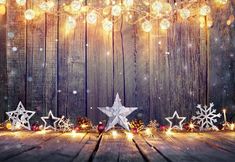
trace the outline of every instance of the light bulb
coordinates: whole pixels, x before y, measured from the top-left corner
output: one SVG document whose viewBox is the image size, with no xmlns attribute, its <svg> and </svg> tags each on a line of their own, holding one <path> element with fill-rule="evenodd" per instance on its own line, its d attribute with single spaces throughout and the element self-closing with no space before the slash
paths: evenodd
<svg viewBox="0 0 235 162">
<path fill-rule="evenodd" d="M 142 23 L 142 27 L 143 31 L 148 32 L 150 32 L 152 29 L 152 23 L 149 21 L 147 20 Z"/>
<path fill-rule="evenodd" d="M 0 5 L 0 15 L 5 15 L 6 11 L 6 9 L 5 5 Z"/>
<path fill-rule="evenodd" d="M 96 15 L 95 11 L 93 11 L 89 13 L 88 14 L 86 18 L 87 22 L 90 24 L 95 24 L 97 20 L 97 13 Z"/>
<path fill-rule="evenodd" d="M 130 7 L 133 6 L 134 2 L 134 0 L 124 0 L 124 4 L 126 7 Z"/>
<path fill-rule="evenodd" d="M 211 10 L 210 6 L 206 5 L 203 5 L 200 9 L 200 15 L 205 16 L 207 16 L 211 11 Z"/>
<path fill-rule="evenodd" d="M 6 5 L 4 4 L 6 4 L 6 0 L 0 0 L 0 4 Z"/>
<path fill-rule="evenodd" d="M 160 23 L 160 28 L 164 30 L 168 29 L 170 26 L 170 21 L 166 19 L 162 19 Z"/>
<path fill-rule="evenodd" d="M 82 6 L 82 3 L 80 1 L 76 0 L 75 0 L 73 1 L 72 1 L 70 5 L 71 7 L 72 12 L 76 12 L 80 10 Z"/>
<path fill-rule="evenodd" d="M 31 20 L 35 18 L 36 14 L 35 14 L 34 10 L 30 9 L 27 9 L 24 14 L 25 16 L 26 21 L 27 20 Z"/>
<path fill-rule="evenodd" d="M 113 26 L 113 23 L 109 20 L 108 19 L 104 19 L 102 23 L 103 29 L 108 32 L 109 31 L 111 31 Z"/>
<path fill-rule="evenodd" d="M 54 6 L 54 2 L 53 1 L 49 1 L 47 2 L 42 2 L 39 6 L 39 8 L 45 12 L 49 12 Z"/>
<path fill-rule="evenodd" d="M 16 0 L 16 3 L 21 6 L 25 5 L 26 4 L 26 0 Z"/>
<path fill-rule="evenodd" d="M 76 21 L 73 17 L 69 16 L 67 19 L 67 24 L 66 24 L 69 29 L 74 29 L 76 26 Z"/>
<path fill-rule="evenodd" d="M 155 1 L 152 5 L 152 9 L 153 11 L 158 13 L 162 10 L 163 6 L 161 2 L 157 1 Z"/>
<path fill-rule="evenodd" d="M 183 9 L 181 9 L 180 12 L 180 17 L 184 20 L 188 19 L 190 16 L 190 10 L 185 8 Z"/>
<path fill-rule="evenodd" d="M 112 8 L 112 15 L 115 16 L 120 16 L 122 9 L 120 5 L 114 5 Z"/>
</svg>

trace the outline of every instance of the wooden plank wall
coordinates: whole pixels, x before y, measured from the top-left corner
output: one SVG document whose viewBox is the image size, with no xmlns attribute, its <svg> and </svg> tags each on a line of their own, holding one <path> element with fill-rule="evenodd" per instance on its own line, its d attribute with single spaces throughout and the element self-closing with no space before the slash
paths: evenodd
<svg viewBox="0 0 235 162">
<path fill-rule="evenodd" d="M 6 109 L 11 110 L 15 109 L 20 99 L 28 109 L 37 110 L 37 119 L 51 110 L 58 116 L 65 115 L 75 120 L 77 116 L 87 116 L 95 122 L 106 119 L 105 115 L 98 111 L 97 106 L 111 106 L 115 96 L 118 92 L 125 106 L 138 106 L 139 110 L 132 114 L 130 118 L 140 118 L 146 122 L 153 118 L 165 123 L 164 118 L 173 114 L 174 110 L 178 111 L 180 115 L 191 117 L 195 110 L 195 106 L 199 103 L 206 104 L 209 100 L 209 86 L 211 96 L 210 101 L 214 100 L 218 108 L 234 105 L 234 84 L 229 84 L 234 81 L 234 61 L 229 57 L 225 57 L 224 53 L 230 55 L 234 49 L 233 39 L 234 27 L 225 33 L 232 38 L 225 42 L 225 51 L 218 50 L 219 46 L 211 41 L 216 37 L 224 37 L 219 33 L 221 27 L 220 18 L 216 19 L 215 24 L 209 32 L 206 28 L 200 28 L 198 17 L 190 18 L 187 22 L 182 22 L 177 14 L 170 19 L 172 26 L 166 31 L 159 30 L 159 22 L 155 22 L 152 33 L 143 32 L 140 24 L 128 24 L 124 15 L 114 26 L 112 32 L 103 32 L 101 19 L 94 25 L 87 24 L 83 19 L 86 15 L 77 16 L 77 27 L 68 33 L 65 27 L 66 15 L 62 14 L 57 15 L 45 14 L 30 22 L 26 22 L 23 15 L 26 8 L 35 8 L 41 1 L 27 1 L 27 5 L 22 7 L 17 6 L 14 0 L 8 0 L 8 7 L 6 27 L 4 29 L 4 18 L 0 18 L 1 24 L 0 32 L 14 33 L 14 38 L 7 37 L 5 42 L 1 40 L 1 73 L 0 96 L 2 101 L 8 92 L 7 100 L 10 107 L 6 108 L 6 101 L 0 102 L 1 110 Z M 223 85 L 228 85 L 227 90 L 231 89 L 230 98 L 222 95 L 222 83 L 215 87 L 212 80 L 208 85 L 209 78 L 220 82 L 219 75 L 229 69 L 228 75 L 231 75 L 229 80 L 223 80 Z M 215 63 L 218 54 L 220 59 L 230 63 L 228 68 L 224 63 L 225 69 Z M 86 0 L 87 5 L 101 6 L 101 2 L 94 0 Z M 61 4 L 71 2 L 68 0 L 56 1 L 56 11 Z M 3 86 L 8 77 L 8 91 Z M 181 1 L 169 0 L 172 5 Z M 137 19 L 139 15 L 133 14 L 133 19 Z M 4 52 L 4 43 L 7 48 L 7 53 Z M 213 17 L 220 17 L 217 12 Z M 4 71 L 7 65 L 7 75 Z M 12 50 L 15 46 L 17 51 Z"/>
</svg>

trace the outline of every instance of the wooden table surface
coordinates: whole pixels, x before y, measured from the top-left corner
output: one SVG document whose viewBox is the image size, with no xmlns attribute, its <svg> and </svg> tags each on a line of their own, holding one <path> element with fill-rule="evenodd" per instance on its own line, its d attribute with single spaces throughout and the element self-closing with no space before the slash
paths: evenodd
<svg viewBox="0 0 235 162">
<path fill-rule="evenodd" d="M 128 140 L 125 133 L 118 132 L 118 136 L 114 138 L 111 133 L 105 133 L 99 136 L 97 133 L 78 133 L 74 136 L 70 133 L 61 133 L 51 132 L 44 134 L 40 132 L 8 132 L 0 131 L 0 161 L 17 162 L 21 161 L 26 162 L 42 161 L 43 162 L 73 162 L 71 161 L 80 162 L 86 161 L 103 162 L 127 161 L 140 162 L 145 161 L 168 162 L 194 162 L 198 161 L 207 162 L 235 162 L 235 132 L 221 132 L 199 133 L 175 133 L 169 136 L 164 133 L 157 133 L 154 138 L 150 138 L 139 135 L 134 135 L 133 139 Z"/>
</svg>

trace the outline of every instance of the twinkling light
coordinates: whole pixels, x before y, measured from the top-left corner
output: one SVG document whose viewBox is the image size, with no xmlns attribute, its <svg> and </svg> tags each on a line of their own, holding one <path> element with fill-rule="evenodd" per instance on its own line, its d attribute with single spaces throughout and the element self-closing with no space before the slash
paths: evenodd
<svg viewBox="0 0 235 162">
<path fill-rule="evenodd" d="M 152 23 L 150 21 L 146 20 L 142 23 L 142 27 L 143 31 L 148 32 L 150 32 L 152 29 Z"/>
<path fill-rule="evenodd" d="M 147 128 L 145 131 L 145 132 L 147 136 L 151 136 L 152 134 L 152 132 L 150 128 Z"/>
<path fill-rule="evenodd" d="M 25 14 L 25 19 L 27 20 L 31 20 L 35 18 L 36 15 L 34 10 L 30 9 L 28 9 L 26 10 L 24 16 Z"/>
<path fill-rule="evenodd" d="M 79 1 L 77 0 L 73 0 L 75 1 L 72 1 L 70 5 L 72 12 L 77 12 L 81 9 L 82 5 L 83 4 Z"/>
<path fill-rule="evenodd" d="M 106 18 L 106 20 L 105 18 L 102 22 L 103 29 L 108 32 L 112 30 L 113 24 L 111 21 Z"/>
<path fill-rule="evenodd" d="M 118 134 L 116 130 L 112 130 L 112 134 L 113 138 L 115 138 L 119 135 Z"/>
<path fill-rule="evenodd" d="M 123 2 L 126 7 L 130 7 L 133 6 L 134 2 L 134 0 L 124 0 L 124 2 Z"/>
<path fill-rule="evenodd" d="M 200 15 L 204 16 L 208 16 L 206 15 L 210 14 L 211 10 L 210 6 L 206 5 L 203 5 L 200 9 Z"/>
<path fill-rule="evenodd" d="M 133 138 L 134 137 L 132 133 L 127 132 L 126 135 L 128 140 L 131 141 Z"/>
<path fill-rule="evenodd" d="M 0 3 L 0 15 L 5 15 L 6 11 L 6 9 L 5 5 L 1 5 Z"/>
<path fill-rule="evenodd" d="M 86 16 L 87 23 L 91 24 L 95 24 L 97 20 L 97 15 L 95 11 L 90 11 L 92 12 L 88 13 L 87 18 Z"/>
<path fill-rule="evenodd" d="M 180 17 L 184 20 L 188 19 L 190 16 L 190 10 L 186 8 L 184 8 L 179 11 L 180 13 Z"/>
<path fill-rule="evenodd" d="M 26 4 L 26 0 L 16 0 L 16 3 L 21 6 L 24 6 Z"/>
<path fill-rule="evenodd" d="M 151 6 L 153 11 L 157 13 L 158 13 L 162 10 L 163 6 L 163 4 L 161 2 L 157 1 L 156 1 L 151 5 L 153 6 Z"/>
<path fill-rule="evenodd" d="M 166 19 L 162 19 L 160 23 L 160 28 L 164 30 L 168 29 L 170 26 L 170 21 Z"/>
<path fill-rule="evenodd" d="M 112 15 L 115 16 L 120 16 L 122 11 L 122 9 L 120 5 L 114 5 L 112 8 Z"/>
<path fill-rule="evenodd" d="M 5 5 L 6 4 L 6 0 L 0 0 L 0 4 L 4 4 Z"/>
<path fill-rule="evenodd" d="M 39 7 L 42 11 L 47 12 L 51 11 L 54 6 L 55 5 L 53 1 L 49 1 L 45 2 L 42 2 L 39 6 Z"/>
</svg>

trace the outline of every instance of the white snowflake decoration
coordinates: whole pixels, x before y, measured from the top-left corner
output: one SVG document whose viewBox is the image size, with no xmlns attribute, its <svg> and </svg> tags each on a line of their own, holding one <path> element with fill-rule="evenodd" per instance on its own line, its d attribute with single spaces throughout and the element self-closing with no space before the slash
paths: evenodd
<svg viewBox="0 0 235 162">
<path fill-rule="evenodd" d="M 197 116 L 193 116 L 192 119 L 197 121 L 197 124 L 201 125 L 200 126 L 200 130 L 210 129 L 211 128 L 215 130 L 219 129 L 214 125 L 217 121 L 216 117 L 217 118 L 220 118 L 221 116 L 221 114 L 220 113 L 216 114 L 216 110 L 211 108 L 215 105 L 212 103 L 211 102 L 209 107 L 205 105 L 204 106 L 198 105 L 197 104 L 197 108 L 200 110 L 196 111 L 196 113 Z"/>
</svg>

